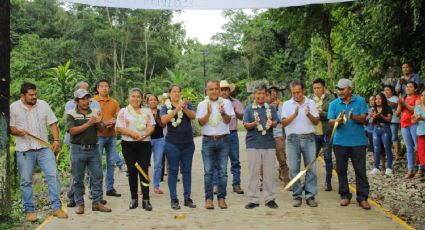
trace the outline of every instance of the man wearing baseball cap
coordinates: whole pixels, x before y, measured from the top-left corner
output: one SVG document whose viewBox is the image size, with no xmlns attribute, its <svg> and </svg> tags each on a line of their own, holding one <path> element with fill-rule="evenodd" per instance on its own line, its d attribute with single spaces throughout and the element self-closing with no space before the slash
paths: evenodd
<svg viewBox="0 0 425 230">
<path fill-rule="evenodd" d="M 367 139 L 365 135 L 364 125 L 366 118 L 368 112 L 366 102 L 364 98 L 353 94 L 353 85 L 351 80 L 344 78 L 339 80 L 336 86 L 338 91 L 339 97 L 331 102 L 328 111 L 328 117 L 331 127 L 338 121 L 338 126 L 333 140 L 334 150 L 336 161 L 336 170 L 338 175 L 339 187 L 339 193 L 341 197 L 340 206 L 348 206 L 352 197 L 349 188 L 347 174 L 347 170 L 349 159 L 351 159 L 355 171 L 356 181 L 356 200 L 362 208 L 367 210 L 371 208 L 368 202 L 369 189 L 369 185 L 366 173 L 366 153 Z"/>
</svg>

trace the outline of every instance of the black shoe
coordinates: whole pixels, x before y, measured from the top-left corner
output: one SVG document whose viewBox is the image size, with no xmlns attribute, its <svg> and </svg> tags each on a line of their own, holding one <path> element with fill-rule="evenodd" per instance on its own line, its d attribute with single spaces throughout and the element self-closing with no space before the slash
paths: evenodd
<svg viewBox="0 0 425 230">
<path fill-rule="evenodd" d="M 122 197 L 121 196 L 121 194 L 117 193 L 115 189 L 112 189 L 106 192 L 107 197 L 108 196 Z"/>
<path fill-rule="evenodd" d="M 177 199 L 172 199 L 171 202 L 171 208 L 175 210 L 179 210 L 181 208 L 179 204 L 179 200 Z"/>
<path fill-rule="evenodd" d="M 138 207 L 138 200 L 136 199 L 132 199 L 129 206 L 129 209 L 134 209 Z"/>
<path fill-rule="evenodd" d="M 256 207 L 259 207 L 259 204 L 251 203 L 249 203 L 245 205 L 245 208 L 248 209 L 252 209 Z"/>
<path fill-rule="evenodd" d="M 142 205 L 143 209 L 145 209 L 147 211 L 151 211 L 152 209 L 152 205 L 151 205 L 149 200 L 142 200 Z"/>
<path fill-rule="evenodd" d="M 194 204 L 193 200 L 191 198 L 187 198 L 185 199 L 184 200 L 184 206 L 191 208 L 196 208 L 196 204 Z"/>
<path fill-rule="evenodd" d="M 324 189 L 326 191 L 332 191 L 333 187 L 332 189 L 332 184 L 329 182 L 325 182 Z"/>
<path fill-rule="evenodd" d="M 266 206 L 273 209 L 277 209 L 278 207 L 278 206 L 274 200 L 272 200 L 268 202 L 265 204 Z"/>
<path fill-rule="evenodd" d="M 306 200 L 306 204 L 311 207 L 317 207 L 318 205 L 318 203 L 316 202 L 314 197 L 311 197 Z"/>
<path fill-rule="evenodd" d="M 69 208 L 74 207 L 76 206 L 76 204 L 74 200 L 70 200 L 69 202 L 68 200 L 67 207 L 71 207 Z"/>
<path fill-rule="evenodd" d="M 103 205 L 106 205 L 107 203 L 107 201 L 103 199 L 101 201 L 100 199 L 100 203 Z"/>
</svg>

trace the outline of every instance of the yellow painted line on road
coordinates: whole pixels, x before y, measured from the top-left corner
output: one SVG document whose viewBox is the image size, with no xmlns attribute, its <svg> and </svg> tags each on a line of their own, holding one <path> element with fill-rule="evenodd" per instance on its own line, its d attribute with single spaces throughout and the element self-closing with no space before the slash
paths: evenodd
<svg viewBox="0 0 425 230">
<path fill-rule="evenodd" d="M 389 216 L 394 220 L 407 229 L 411 230 L 415 230 L 415 228 L 399 217 L 393 213 L 389 210 L 385 208 L 381 205 L 375 201 L 370 198 L 369 197 L 368 201 L 377 208 L 381 210 Z M 349 188 L 353 194 L 354 193 L 356 192 L 356 187 L 350 184 L 349 183 Z M 323 163 L 325 163 L 325 162 L 322 156 L 318 159 Z M 336 170 L 333 170 L 333 175 L 336 176 L 337 176 L 337 174 Z"/>
</svg>

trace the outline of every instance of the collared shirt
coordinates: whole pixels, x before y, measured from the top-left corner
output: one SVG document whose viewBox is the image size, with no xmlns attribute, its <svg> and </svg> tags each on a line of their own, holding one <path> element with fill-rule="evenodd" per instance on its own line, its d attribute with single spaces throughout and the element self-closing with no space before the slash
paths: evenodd
<svg viewBox="0 0 425 230">
<path fill-rule="evenodd" d="M 220 112 L 219 104 L 219 100 L 214 101 L 210 101 L 211 106 L 212 110 L 210 115 L 209 120 L 202 128 L 202 135 L 221 135 L 230 134 L 229 125 L 224 122 Z M 197 109 L 196 118 L 199 119 L 205 116 L 208 112 L 208 106 L 206 100 L 199 102 Z M 231 102 L 227 99 L 223 99 L 223 105 L 225 113 L 230 117 L 234 117 L 235 115 Z M 214 128 L 211 123 L 218 123 Z"/>
<path fill-rule="evenodd" d="M 417 125 L 416 132 L 417 135 L 420 136 L 425 135 L 425 121 L 421 120 L 420 120 Z M 423 118 L 424 116 L 425 118 L 425 111 L 422 111 L 421 109 L 421 105 L 416 105 L 414 109 L 414 113 L 418 115 Z"/>
<path fill-rule="evenodd" d="M 283 128 L 280 122 L 280 120 L 279 120 L 277 125 L 274 129 L 273 127 L 273 136 L 274 138 L 279 137 L 281 137 L 285 136 L 283 134 Z M 280 117 L 281 112 L 282 110 L 282 106 L 283 104 L 278 98 L 277 101 L 276 101 L 278 105 L 277 109 L 277 113 L 279 119 Z"/>
<path fill-rule="evenodd" d="M 71 110 L 76 108 L 76 104 L 75 100 L 69 100 L 65 105 L 65 114 L 66 116 L 67 112 Z M 93 110 L 100 111 L 100 105 L 96 100 L 92 99 L 90 99 L 89 107 Z M 64 136 L 64 143 L 69 145 L 70 143 L 70 136 L 69 132 L 66 132 Z"/>
<path fill-rule="evenodd" d="M 273 129 L 269 128 L 266 132 L 266 135 L 262 135 L 262 132 L 258 131 L 256 127 L 255 129 L 248 130 L 246 136 L 246 148 L 265 149 L 275 149 L 275 141 L 273 137 Z M 254 112 L 254 108 L 253 110 L 252 105 L 247 106 L 244 112 L 243 121 L 245 123 L 250 123 L 255 121 Z M 257 104 L 260 122 L 265 130 L 267 120 L 267 116 L 266 109 L 264 106 L 261 107 Z M 276 110 L 273 106 L 270 106 L 271 112 L 271 117 L 273 122 L 277 122 L 278 118 Z"/>
<path fill-rule="evenodd" d="M 238 118 L 236 117 L 236 113 L 241 114 L 243 114 L 244 110 L 244 108 L 242 104 L 239 100 L 234 98 L 230 98 L 230 100 L 235 111 L 235 116 L 231 118 L 231 120 L 229 124 L 229 128 L 231 131 L 239 129 L 238 128 Z"/>
<path fill-rule="evenodd" d="M 76 108 L 67 112 L 67 116 L 66 129 L 69 131 L 71 128 L 80 126 L 88 122 L 90 118 L 98 114 L 100 112 L 96 110 L 93 110 L 89 108 L 88 111 L 87 115 L 81 113 L 77 106 Z M 84 145 L 93 145 L 97 144 L 97 125 L 93 125 L 81 133 L 76 135 L 71 135 L 71 140 L 69 141 L 73 144 Z"/>
<path fill-rule="evenodd" d="M 296 108 L 299 107 L 299 111 L 297 117 L 289 124 L 285 128 L 285 132 L 287 136 L 294 134 L 305 134 L 314 133 L 314 125 L 307 116 L 305 111 L 308 106 L 310 109 L 310 114 L 318 119 L 319 116 L 315 102 L 309 98 L 305 97 L 304 103 L 301 105 L 292 98 L 284 103 L 282 107 L 281 119 L 290 117 L 291 115 L 295 113 Z"/>
<path fill-rule="evenodd" d="M 141 108 L 140 113 L 147 115 L 146 120 L 141 121 L 140 117 L 136 117 L 131 114 L 127 106 L 126 108 L 122 108 L 118 114 L 116 125 L 116 127 L 120 127 L 123 128 L 136 132 L 140 135 L 145 135 L 146 133 L 146 129 L 156 124 L 152 113 L 150 109 L 148 108 Z M 122 134 L 122 135 L 121 139 L 125 141 L 137 141 L 132 138 L 132 137 Z M 146 125 L 145 129 L 141 130 L 137 129 L 136 126 L 136 122 L 140 122 L 141 125 Z M 152 137 L 148 136 L 142 141 L 150 141 Z"/>
<path fill-rule="evenodd" d="M 93 99 L 99 102 L 101 109 L 102 116 L 102 120 L 105 122 L 115 118 L 120 110 L 120 106 L 118 102 L 116 100 L 109 96 L 105 98 L 100 96 L 101 95 L 95 95 Z M 115 127 L 112 127 L 108 128 L 104 128 L 104 130 L 98 132 L 98 136 L 106 136 L 106 137 L 110 136 L 114 136 L 116 135 L 115 131 Z"/>
<path fill-rule="evenodd" d="M 167 123 L 167 126 L 166 131 L 167 131 L 165 139 L 166 141 L 177 145 L 183 145 L 193 143 L 193 134 L 192 130 L 191 121 L 189 117 L 183 112 L 182 122 L 176 127 L 172 126 L 171 122 Z M 163 105 L 160 111 L 160 115 L 161 117 L 168 114 L 167 112 L 168 110 L 166 106 L 167 105 Z M 193 110 L 192 104 L 188 102 L 186 108 L 190 110 Z M 175 119 L 179 118 L 178 117 L 178 114 L 176 114 Z M 174 108 L 176 107 L 172 106 L 172 110 L 176 109 Z"/>
<path fill-rule="evenodd" d="M 47 142 L 48 142 L 48 132 L 47 127 L 57 122 L 58 121 L 56 117 L 48 103 L 42 100 L 38 99 L 35 105 L 33 105 L 31 109 L 28 109 L 21 100 L 13 102 L 10 106 L 10 126 L 27 131 L 32 134 Z M 21 137 L 16 135 L 16 145 L 15 150 L 20 152 L 24 152 L 33 149 L 40 149 L 46 147 L 35 140 L 28 136 Z"/>
<path fill-rule="evenodd" d="M 351 119 L 347 119 L 347 122 L 338 126 L 336 130 L 335 135 L 333 140 L 333 144 L 337 145 L 350 147 L 359 146 L 367 146 L 367 139 L 365 133 L 364 125 L 356 122 Z M 352 109 L 352 115 L 358 116 L 362 114 L 367 114 L 368 112 L 367 106 L 366 102 L 364 98 L 359 96 L 353 95 L 351 100 L 347 105 L 339 98 L 332 101 L 329 107 L 328 114 L 328 120 L 335 120 L 342 111 L 346 112 L 347 117 Z"/>
<path fill-rule="evenodd" d="M 403 84 L 400 84 L 400 82 L 398 79 L 395 89 L 397 91 L 401 90 L 401 96 L 404 97 L 406 96 L 405 88 L 406 88 L 408 82 L 411 81 L 415 82 L 419 87 L 419 84 L 422 84 L 422 80 L 420 76 L 418 75 L 419 74 L 413 73 L 409 79 L 410 80 L 404 81 L 403 80 Z"/>
</svg>

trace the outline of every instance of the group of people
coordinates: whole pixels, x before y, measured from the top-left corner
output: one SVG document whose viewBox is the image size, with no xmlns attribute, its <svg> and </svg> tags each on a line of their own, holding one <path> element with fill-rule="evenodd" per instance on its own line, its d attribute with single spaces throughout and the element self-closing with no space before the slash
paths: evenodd
<svg viewBox="0 0 425 230">
<path fill-rule="evenodd" d="M 133 88 L 129 93 L 127 106 L 121 108 L 118 102 L 110 96 L 110 83 L 106 80 L 99 81 L 96 87 L 98 94 L 92 97 L 85 82 L 78 83 L 74 93 L 74 99 L 65 105 L 67 135 L 64 142 L 70 146 L 71 178 L 68 207 L 75 207 L 75 213 L 83 214 L 85 210 L 84 199 L 86 170 L 88 179 L 89 194 L 93 211 L 112 212 L 103 198 L 102 152 L 106 151 L 106 167 L 105 188 L 107 196 L 122 196 L 114 188 L 114 166 L 123 167 L 123 163 L 117 151 L 117 132 L 121 138 L 122 152 L 128 173 L 128 180 L 131 196 L 129 209 L 138 208 L 139 184 L 141 188 L 143 210 L 151 211 L 149 167 L 153 154 L 153 187 L 156 194 L 163 194 L 160 186 L 163 157 L 167 162 L 168 176 L 167 180 L 172 209 L 181 209 L 177 193 L 178 173 L 182 174 L 184 206 L 191 208 L 198 207 L 191 197 L 192 163 L 195 147 L 191 121 L 196 120 L 202 128 L 202 156 L 204 172 L 205 209 L 214 209 L 214 195 L 217 195 L 217 207 L 226 209 L 228 158 L 233 177 L 232 186 L 235 193 L 244 194 L 241 184 L 241 168 L 239 158 L 238 121 L 241 120 L 247 132 L 245 137 L 249 176 L 247 189 L 248 201 L 244 208 L 251 209 L 259 206 L 261 190 L 264 195 L 265 207 L 278 208 L 274 175 L 276 158 L 278 162 L 278 177 L 285 185 L 301 171 L 301 158 L 305 166 L 313 162 L 319 154 L 323 154 L 326 167 L 324 191 L 333 190 L 331 182 L 333 166 L 332 151 L 335 156 L 341 206 L 349 206 L 352 196 L 349 189 L 347 174 L 348 163 L 350 158 L 355 169 L 357 201 L 362 208 L 371 209 L 368 201 L 369 187 L 366 170 L 366 149 L 369 143 L 365 133 L 372 128 L 370 141 L 375 152 L 374 167 L 370 174 L 378 174 L 381 152 L 385 153 L 387 164 L 385 174 L 392 174 L 392 140 L 395 150 L 399 151 L 397 116 L 400 116 L 401 127 L 407 150 L 408 168 L 407 178 L 413 177 L 415 148 L 417 148 L 419 169 L 416 175 L 422 176 L 425 162 L 425 91 L 421 97 L 415 95 L 421 78 L 407 71 L 404 63 L 402 77 L 396 87 L 385 86 L 384 92 L 374 96 L 373 106 L 368 110 L 365 98 L 353 94 L 353 84 L 350 79 L 341 78 L 336 86 L 338 97 L 326 90 L 325 81 L 319 78 L 313 81 L 313 93 L 309 96 L 304 82 L 295 79 L 290 83 L 291 98 L 283 102 L 279 99 L 279 87 L 260 84 L 255 86 L 251 103 L 244 108 L 240 101 L 230 96 L 236 86 L 226 81 L 211 80 L 206 83 L 206 97 L 196 108 L 181 95 L 181 88 L 177 85 L 170 86 L 165 99 L 161 102 L 152 94 L 144 95 L 141 89 Z M 59 195 L 60 187 L 55 156 L 60 149 L 58 121 L 50 107 L 45 101 L 37 99 L 36 85 L 24 82 L 21 87 L 21 99 L 11 104 L 10 128 L 12 135 L 16 136 L 16 156 L 21 179 L 22 198 L 27 220 L 34 222 L 37 218 L 33 197 L 31 177 L 37 162 L 45 174 L 54 217 L 67 218 L 67 214 L 62 210 Z M 315 162 L 307 172 L 303 183 L 299 180 L 292 185 L 293 207 L 300 207 L 304 198 L 308 206 L 317 207 L 318 182 Z M 48 143 L 48 126 L 53 137 L 53 144 Z M 406 92 L 405 98 L 395 96 L 395 92 Z"/>
</svg>

